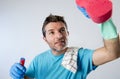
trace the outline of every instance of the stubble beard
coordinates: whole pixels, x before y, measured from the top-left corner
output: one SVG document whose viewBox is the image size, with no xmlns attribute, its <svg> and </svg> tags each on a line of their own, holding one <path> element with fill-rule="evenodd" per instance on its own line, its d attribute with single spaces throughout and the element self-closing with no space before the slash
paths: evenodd
<svg viewBox="0 0 120 79">
<path fill-rule="evenodd" d="M 52 48 L 53 51 L 60 53 L 64 51 L 66 50 L 64 49 L 66 49 L 68 45 L 68 41 L 64 43 L 66 44 L 60 49 Z"/>
</svg>

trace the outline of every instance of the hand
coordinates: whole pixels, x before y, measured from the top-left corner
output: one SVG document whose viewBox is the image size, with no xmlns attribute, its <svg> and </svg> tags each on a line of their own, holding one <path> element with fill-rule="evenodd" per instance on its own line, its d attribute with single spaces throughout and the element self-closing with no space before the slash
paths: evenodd
<svg viewBox="0 0 120 79">
<path fill-rule="evenodd" d="M 10 76 L 14 79 L 19 79 L 24 78 L 25 72 L 26 72 L 26 68 L 19 63 L 16 63 L 11 67 L 10 72 Z"/>
<path fill-rule="evenodd" d="M 87 18 L 91 18 L 90 17 L 85 9 L 86 8 L 83 8 L 79 6 L 76 7 L 85 15 L 83 16 L 86 16 Z"/>
<path fill-rule="evenodd" d="M 102 23 L 106 21 L 111 17 L 112 13 L 112 2 L 109 0 L 76 0 L 76 5 L 77 3 L 78 8 L 87 18 L 91 18 L 95 23 Z"/>
</svg>

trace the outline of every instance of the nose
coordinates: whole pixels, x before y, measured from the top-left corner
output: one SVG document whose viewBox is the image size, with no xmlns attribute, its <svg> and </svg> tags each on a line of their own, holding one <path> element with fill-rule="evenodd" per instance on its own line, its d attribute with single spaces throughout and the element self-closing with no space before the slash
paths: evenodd
<svg viewBox="0 0 120 79">
<path fill-rule="evenodd" d="M 63 35 L 61 32 L 57 32 L 56 34 L 56 38 L 60 39 L 61 37 L 62 39 Z"/>
</svg>

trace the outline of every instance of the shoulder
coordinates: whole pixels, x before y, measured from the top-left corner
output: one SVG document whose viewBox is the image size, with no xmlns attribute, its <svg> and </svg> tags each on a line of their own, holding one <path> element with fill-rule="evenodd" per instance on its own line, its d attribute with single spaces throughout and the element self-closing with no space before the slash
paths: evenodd
<svg viewBox="0 0 120 79">
<path fill-rule="evenodd" d="M 78 53 L 79 58 L 80 57 L 84 57 L 91 56 L 93 55 L 94 51 L 93 49 L 83 48 L 81 48 L 83 47 L 79 48 Z"/>
<path fill-rule="evenodd" d="M 80 47 L 82 48 L 79 48 L 78 52 L 80 53 L 84 53 L 95 52 L 93 51 L 95 50 L 86 48 Z"/>
<path fill-rule="evenodd" d="M 49 54 L 50 50 L 47 50 L 37 55 L 36 57 L 43 56 L 47 56 L 45 55 Z"/>
<path fill-rule="evenodd" d="M 69 50 L 73 50 L 78 51 L 79 54 L 82 54 L 93 53 L 95 50 L 87 48 L 79 47 L 69 47 L 68 46 Z"/>
<path fill-rule="evenodd" d="M 48 55 L 49 57 L 49 54 L 50 50 L 47 50 L 35 56 L 33 60 L 36 61 L 41 60 L 47 57 Z"/>
</svg>

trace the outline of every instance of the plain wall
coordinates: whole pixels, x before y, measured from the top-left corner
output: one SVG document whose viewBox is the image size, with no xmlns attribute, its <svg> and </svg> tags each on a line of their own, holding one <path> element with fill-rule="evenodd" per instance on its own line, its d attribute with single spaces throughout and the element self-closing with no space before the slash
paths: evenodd
<svg viewBox="0 0 120 79">
<path fill-rule="evenodd" d="M 29 64 L 34 57 L 40 53 L 41 53 L 47 49 L 49 49 L 48 45 L 45 42 L 42 37 L 42 31 L 41 33 L 42 24 L 46 16 L 48 16 L 50 13 L 64 16 L 67 22 L 70 34 L 69 37 L 69 46 L 75 46 L 88 48 L 93 49 L 99 48 L 99 47 L 103 46 L 100 30 L 97 24 L 95 23 L 90 19 L 85 18 L 83 14 L 77 9 L 75 2 L 75 0 L 0 0 L 0 64 L 0 79 L 10 79 L 9 72 L 10 67 L 16 62 L 19 62 L 20 57 L 25 57 L 26 61 L 25 65 L 27 68 Z M 87 78 L 88 79 L 120 79 L 120 58 L 116 60 L 100 66 L 94 71 L 89 74 Z M 119 33 L 120 29 L 120 11 L 119 7 L 120 0 L 112 0 L 113 4 L 113 15 L 112 17 L 113 21 L 117 27 Z"/>
</svg>

